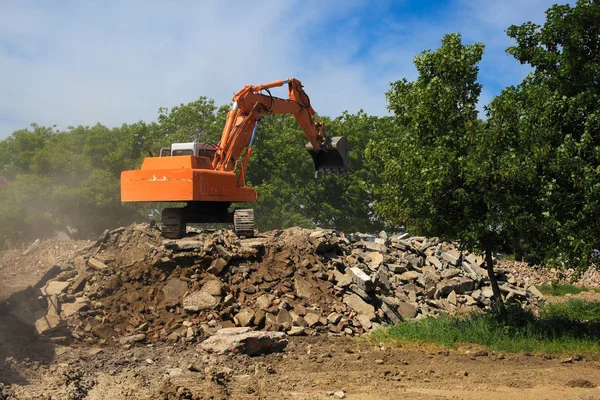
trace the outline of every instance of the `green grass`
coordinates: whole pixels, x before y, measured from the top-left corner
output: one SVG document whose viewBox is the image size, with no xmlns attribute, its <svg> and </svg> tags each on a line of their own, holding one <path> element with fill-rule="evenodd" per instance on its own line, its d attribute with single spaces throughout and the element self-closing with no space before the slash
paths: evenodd
<svg viewBox="0 0 600 400">
<path fill-rule="evenodd" d="M 588 289 L 572 285 L 558 284 L 554 284 L 552 285 L 545 285 L 537 286 L 538 290 L 544 294 L 548 295 L 557 296 L 564 296 L 567 294 L 571 294 L 575 295 L 588 290 Z"/>
<path fill-rule="evenodd" d="M 596 302 L 587 302 L 577 299 L 571 299 L 565 303 L 544 303 L 541 310 L 540 317 L 546 319 L 561 318 L 565 318 L 571 321 L 591 321 L 600 323 L 600 303 Z"/>
<path fill-rule="evenodd" d="M 554 284 L 552 285 L 541 285 L 536 287 L 544 294 L 555 296 L 564 296 L 567 294 L 571 294 L 575 295 L 582 292 L 591 291 L 598 293 L 600 293 L 600 288 L 592 288 L 580 287 L 572 285 L 564 284 Z"/>
<path fill-rule="evenodd" d="M 592 353 L 596 356 L 600 355 L 600 305 L 571 299 L 568 303 L 556 304 L 544 304 L 539 317 L 514 306 L 508 306 L 504 314 L 488 313 L 477 313 L 464 318 L 452 317 L 431 318 L 403 323 L 373 333 L 372 339 L 377 342 L 390 340 L 404 342 L 431 343 L 452 348 L 461 343 L 470 343 L 483 345 L 490 351 L 513 353 L 525 352 L 551 354 L 572 353 Z"/>
</svg>

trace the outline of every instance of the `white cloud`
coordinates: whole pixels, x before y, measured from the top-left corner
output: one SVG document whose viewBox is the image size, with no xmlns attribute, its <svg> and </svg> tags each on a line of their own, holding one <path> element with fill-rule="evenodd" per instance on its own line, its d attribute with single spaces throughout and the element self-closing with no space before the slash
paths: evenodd
<svg viewBox="0 0 600 400">
<path fill-rule="evenodd" d="M 389 17 L 387 1 L 373 5 L 366 1 L 290 1 L 268 0 L 258 2 L 192 1 L 168 2 L 133 0 L 124 2 L 116 1 L 100 2 L 2 2 L 0 10 L 0 138 L 33 122 L 62 127 L 100 122 L 112 126 L 140 120 L 154 120 L 159 107 L 189 102 L 202 95 L 214 98 L 219 105 L 229 102 L 233 93 L 246 84 L 256 84 L 293 76 L 302 80 L 318 113 L 334 116 L 345 110 L 355 112 L 361 109 L 373 114 L 386 114 L 384 94 L 390 82 L 404 77 L 415 78 L 412 56 L 424 49 L 437 47 L 444 32 L 462 31 L 467 41 L 484 41 L 488 47 L 481 70 L 482 80 L 498 86 L 519 81 L 525 70 L 503 52 L 508 42 L 503 32 L 508 25 L 539 17 L 552 2 L 539 0 L 522 3 L 512 0 L 503 2 L 458 0 L 444 19 Z M 380 15 L 381 23 L 363 25 L 365 15 Z"/>
</svg>

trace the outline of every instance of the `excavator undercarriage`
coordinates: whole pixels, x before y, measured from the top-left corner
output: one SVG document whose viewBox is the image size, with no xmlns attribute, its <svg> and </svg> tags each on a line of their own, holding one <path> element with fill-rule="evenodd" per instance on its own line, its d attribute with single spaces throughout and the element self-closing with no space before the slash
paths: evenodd
<svg viewBox="0 0 600 400">
<path fill-rule="evenodd" d="M 198 202 L 189 202 L 185 207 L 177 208 L 165 208 L 162 212 L 161 225 L 162 235 L 166 238 L 178 239 L 184 236 L 186 232 L 186 224 L 203 223 L 211 224 L 218 223 L 233 224 L 235 233 L 239 236 L 248 237 L 254 237 L 254 211 L 251 209 L 236 209 L 229 213 L 231 202 Z"/>
</svg>

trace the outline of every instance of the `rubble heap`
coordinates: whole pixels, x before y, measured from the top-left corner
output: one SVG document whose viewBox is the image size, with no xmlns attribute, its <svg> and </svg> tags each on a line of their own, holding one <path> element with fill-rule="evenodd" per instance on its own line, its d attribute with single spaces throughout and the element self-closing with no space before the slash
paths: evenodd
<svg viewBox="0 0 600 400">
<path fill-rule="evenodd" d="M 426 317 L 469 312 L 490 307 L 492 292 L 482 258 L 476 255 L 462 252 L 453 244 L 433 238 L 359 234 L 344 234 L 327 230 L 310 230 L 297 228 L 268 232 L 252 239 L 240 239 L 233 232 L 224 230 L 211 233 L 198 233 L 179 240 L 164 240 L 157 228 L 147 225 L 134 225 L 105 232 L 96 242 L 82 249 L 76 257 L 60 265 L 56 275 L 21 303 L 14 313 L 22 320 L 35 325 L 38 333 L 59 340 L 73 340 L 92 343 L 120 343 L 124 345 L 142 341 L 200 342 L 221 328 L 250 327 L 260 330 L 284 331 L 291 335 L 311 334 L 360 335 L 385 324 Z M 506 269 L 499 268 L 496 272 L 504 299 L 514 299 L 526 307 L 533 307 L 542 296 L 536 288 L 513 276 Z"/>
<path fill-rule="evenodd" d="M 566 284 L 572 284 L 579 287 L 586 288 L 596 288 L 600 287 L 600 269 L 595 265 L 590 265 L 585 271 L 581 271 L 571 268 L 568 269 L 564 268 L 560 269 L 555 267 L 551 268 L 536 265 L 532 266 L 525 262 L 509 261 L 502 261 L 501 266 L 509 270 L 511 274 L 519 279 L 532 285 L 551 285 L 555 283 Z"/>
</svg>

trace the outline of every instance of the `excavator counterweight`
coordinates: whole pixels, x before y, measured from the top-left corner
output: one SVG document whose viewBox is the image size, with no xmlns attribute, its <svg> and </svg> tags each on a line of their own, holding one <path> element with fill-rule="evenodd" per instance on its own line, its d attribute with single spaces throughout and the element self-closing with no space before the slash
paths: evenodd
<svg viewBox="0 0 600 400">
<path fill-rule="evenodd" d="M 237 235 L 249 237 L 254 235 L 254 211 L 250 209 L 230 209 L 232 203 L 244 203 L 257 201 L 258 196 L 256 190 L 246 186 L 245 176 L 259 119 L 266 114 L 293 114 L 309 141 L 305 147 L 311 155 L 315 168 L 315 174 L 346 172 L 348 164 L 348 147 L 345 137 L 328 137 L 325 133 L 324 124 L 313 119 L 315 113 L 300 81 L 291 78 L 256 86 L 248 85 L 234 95 L 232 108 L 228 114 L 221 138 L 218 144 L 186 143 L 176 143 L 160 149 L 160 157 L 147 157 L 139 170 L 123 171 L 121 175 L 121 199 L 125 202 L 185 202 L 186 206 L 179 208 L 165 208 L 162 215 L 162 232 L 165 237 L 174 238 L 183 237 L 187 223 L 233 223 Z M 288 84 L 288 99 L 273 97 L 268 89 Z"/>
</svg>

